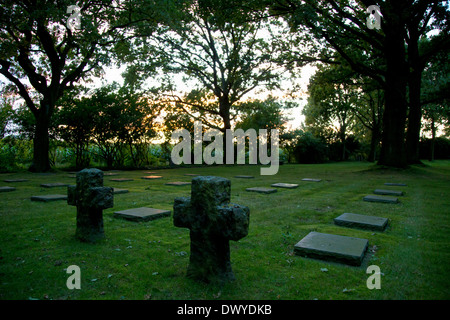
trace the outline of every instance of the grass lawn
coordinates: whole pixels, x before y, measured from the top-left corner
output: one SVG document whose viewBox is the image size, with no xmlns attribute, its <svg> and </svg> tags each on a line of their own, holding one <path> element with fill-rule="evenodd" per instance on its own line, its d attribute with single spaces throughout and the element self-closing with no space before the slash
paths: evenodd
<svg viewBox="0 0 450 320">
<path fill-rule="evenodd" d="M 49 189 L 40 187 L 40 183 L 61 182 L 74 184 L 75 179 L 65 172 L 44 175 L 25 172 L 0 174 L 0 186 L 15 186 L 17 191 L 0 193 L 0 299 L 278 299 L 450 299 L 450 161 L 437 161 L 403 170 L 377 168 L 373 164 L 354 162 L 317 165 L 283 165 L 275 176 L 259 176 L 259 166 L 221 166 L 156 170 L 164 179 L 152 180 L 139 179 L 146 171 L 120 171 L 117 176 L 105 176 L 104 185 L 128 189 L 130 193 L 114 195 L 114 207 L 103 211 L 106 239 L 96 244 L 79 243 L 74 237 L 76 224 L 76 208 L 63 201 L 45 203 L 29 201 L 31 196 L 43 194 L 66 193 L 66 187 Z M 172 210 L 174 197 L 190 195 L 190 186 L 168 186 L 163 184 L 170 181 L 191 181 L 187 173 L 222 176 L 231 179 L 231 202 L 250 207 L 250 224 L 248 236 L 236 242 L 230 241 L 232 267 L 237 280 L 225 285 L 199 283 L 185 277 L 189 259 L 189 230 L 174 227 L 172 217 L 141 223 L 112 218 L 115 211 L 145 206 Z M 311 231 L 369 239 L 369 249 L 362 267 L 354 267 L 296 256 L 293 252 L 293 246 Z M 335 226 L 332 219 L 345 212 L 359 213 L 389 218 L 389 227 L 383 232 L 366 231 Z M 376 188 L 406 191 L 399 204 L 370 203 L 362 201 L 363 196 L 370 194 Z M 275 182 L 298 183 L 298 189 L 279 189 L 275 194 L 261 194 L 244 191 L 251 186 L 268 187 Z M 81 290 L 69 290 L 65 283 L 70 275 L 65 272 L 69 265 L 78 265 L 81 270 Z M 368 265 L 379 265 L 381 272 L 381 289 L 369 290 L 366 285 Z M 404 182 L 408 187 L 385 187 L 384 182 Z M 6 183 L 3 179 L 27 178 L 28 182 Z M 109 180 L 120 177 L 135 179 L 128 182 L 114 182 Z M 320 178 L 322 182 L 302 182 L 301 178 Z M 234 175 L 254 175 L 255 179 L 237 179 Z"/>
</svg>

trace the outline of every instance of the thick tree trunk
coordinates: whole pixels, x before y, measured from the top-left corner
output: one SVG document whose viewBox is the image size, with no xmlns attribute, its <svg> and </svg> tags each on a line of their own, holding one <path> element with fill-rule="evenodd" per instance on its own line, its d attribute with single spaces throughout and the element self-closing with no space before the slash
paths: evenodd
<svg viewBox="0 0 450 320">
<path fill-rule="evenodd" d="M 431 121 L 432 121 L 431 126 L 432 137 L 431 142 L 430 159 L 430 161 L 434 161 L 435 145 L 435 138 L 436 134 L 435 119 L 433 114 Z"/>
<path fill-rule="evenodd" d="M 370 149 L 368 157 L 368 161 L 370 162 L 374 162 L 376 159 L 376 150 L 379 143 L 379 137 L 380 135 L 378 130 L 374 128 L 371 132 L 371 138 Z"/>
<path fill-rule="evenodd" d="M 231 105 L 228 99 L 228 97 L 223 97 L 223 98 L 219 100 L 220 108 L 219 113 L 223 120 L 223 127 L 222 131 L 224 136 L 224 142 L 225 143 L 225 137 L 226 131 L 227 129 L 231 129 L 231 124 L 230 113 Z M 227 150 L 226 145 L 224 144 L 223 153 L 223 163 L 226 163 Z"/>
<path fill-rule="evenodd" d="M 405 51 L 402 24 L 398 7 L 394 13 L 395 16 L 386 17 L 389 21 L 388 25 L 385 29 L 386 33 L 385 42 L 385 53 L 387 68 L 386 72 L 385 109 L 383 117 L 382 147 L 378 164 L 402 168 L 406 167 L 405 139 L 405 127 L 407 110 L 406 95 L 406 90 L 408 70 L 405 61 Z"/>
<path fill-rule="evenodd" d="M 420 64 L 418 46 L 418 38 L 412 34 L 408 47 L 408 57 L 412 71 L 409 76 L 409 106 L 408 123 L 406 141 L 406 146 L 407 160 L 408 164 L 412 164 L 421 163 L 419 157 L 419 145 L 422 113 L 421 110 L 421 81 L 423 68 Z"/>
<path fill-rule="evenodd" d="M 36 124 L 35 129 L 35 133 L 33 141 L 33 161 L 28 171 L 37 172 L 45 172 L 50 170 L 49 149 L 49 130 L 50 114 L 48 111 L 50 107 L 42 105 L 35 115 Z"/>
</svg>

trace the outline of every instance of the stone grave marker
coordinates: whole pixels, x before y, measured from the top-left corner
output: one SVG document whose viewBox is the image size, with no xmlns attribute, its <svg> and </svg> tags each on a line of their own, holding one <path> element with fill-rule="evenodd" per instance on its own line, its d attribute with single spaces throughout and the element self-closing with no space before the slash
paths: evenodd
<svg viewBox="0 0 450 320">
<path fill-rule="evenodd" d="M 236 175 L 235 178 L 239 178 L 248 179 L 254 178 L 254 176 L 246 175 Z"/>
<path fill-rule="evenodd" d="M 285 188 L 290 189 L 294 189 L 298 187 L 298 184 L 282 183 L 276 183 L 271 185 L 272 187 Z"/>
<path fill-rule="evenodd" d="M 192 178 L 191 197 L 179 197 L 174 200 L 174 212 L 173 221 L 175 226 L 190 229 L 190 261 L 186 276 L 199 280 L 209 282 L 227 282 L 235 279 L 231 266 L 229 240 L 237 241 L 248 234 L 250 211 L 248 207 L 230 203 L 231 181 L 222 177 L 206 176 Z"/>
<path fill-rule="evenodd" d="M 136 221 L 141 221 L 143 222 L 158 219 L 163 217 L 167 217 L 171 215 L 171 210 L 164 210 L 146 207 L 140 207 L 142 208 L 137 208 L 120 211 L 114 212 L 114 218 L 122 218 L 127 220 Z"/>
<path fill-rule="evenodd" d="M 40 184 L 41 187 L 49 188 L 60 187 L 65 187 L 69 186 L 69 184 L 63 183 L 43 183 L 45 184 Z"/>
<path fill-rule="evenodd" d="M 360 266 L 364 257 L 364 255 L 368 247 L 368 240 L 359 238 L 314 232 L 311 232 L 294 246 L 294 251 L 297 255 L 329 261 L 339 262 L 355 266 Z"/>
<path fill-rule="evenodd" d="M 375 189 L 373 192 L 374 194 L 381 195 L 402 196 L 404 195 L 403 191 L 391 190 L 379 189 Z"/>
<path fill-rule="evenodd" d="M 33 196 L 31 197 L 31 201 L 49 202 L 54 201 L 63 200 L 67 200 L 67 195 L 56 194 L 52 194 L 50 195 L 43 195 Z"/>
<path fill-rule="evenodd" d="M 140 178 L 142 179 L 146 179 L 150 180 L 157 179 L 161 179 L 164 177 L 160 176 L 150 175 L 152 176 L 144 176 Z"/>
<path fill-rule="evenodd" d="M 10 183 L 21 182 L 25 182 L 30 180 L 27 179 L 8 179 L 4 180 L 4 182 Z"/>
<path fill-rule="evenodd" d="M 350 213 L 345 213 L 334 219 L 334 223 L 339 226 L 347 227 L 352 228 L 357 228 L 369 230 L 380 231 L 384 231 L 388 224 L 388 219 L 386 218 L 376 216 L 372 216 Z"/>
<path fill-rule="evenodd" d="M 246 191 L 253 192 L 268 194 L 277 192 L 277 189 L 270 188 L 258 187 L 253 187 L 251 188 L 246 188 Z"/>
<path fill-rule="evenodd" d="M 368 195 L 363 198 L 364 201 L 372 202 L 389 203 L 399 203 L 398 198 L 394 197 L 386 196 L 372 195 Z"/>
<path fill-rule="evenodd" d="M 103 211 L 104 209 L 113 207 L 113 188 L 103 186 L 103 171 L 96 169 L 85 169 L 77 172 L 76 186 L 68 186 L 68 204 L 77 207 L 77 220 L 76 237 L 80 240 L 86 242 L 94 242 L 100 239 L 104 238 L 103 219 Z"/>
<path fill-rule="evenodd" d="M 303 178 L 302 181 L 313 182 L 319 182 L 322 180 L 320 179 L 305 178 Z"/>
<path fill-rule="evenodd" d="M 389 186 L 407 186 L 407 184 L 401 183 L 384 183 L 384 185 Z"/>
<path fill-rule="evenodd" d="M 116 194 L 122 194 L 127 193 L 130 191 L 126 189 L 114 188 L 113 189 L 113 193 Z"/>
<path fill-rule="evenodd" d="M 182 186 L 191 185 L 191 182 L 187 182 L 177 181 L 175 182 L 171 182 L 165 183 L 165 185 L 174 186 Z"/>
<path fill-rule="evenodd" d="M 3 186 L 0 187 L 0 192 L 8 192 L 15 191 L 16 189 L 15 187 Z"/>
</svg>

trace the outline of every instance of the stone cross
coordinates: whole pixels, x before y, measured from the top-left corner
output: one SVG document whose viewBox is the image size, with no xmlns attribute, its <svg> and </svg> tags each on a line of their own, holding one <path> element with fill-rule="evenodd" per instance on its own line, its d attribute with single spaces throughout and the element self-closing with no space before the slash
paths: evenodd
<svg viewBox="0 0 450 320">
<path fill-rule="evenodd" d="M 103 171 L 96 169 L 85 169 L 78 172 L 76 176 L 76 185 L 68 186 L 68 204 L 77 207 L 77 220 L 76 237 L 80 240 L 86 242 L 94 242 L 104 237 L 103 222 L 103 209 L 109 208 L 113 207 L 113 188 L 109 187 L 103 187 Z"/>
<path fill-rule="evenodd" d="M 191 197 L 184 197 L 176 198 L 174 202 L 174 226 L 190 229 L 190 261 L 187 273 L 188 277 L 207 282 L 227 282 L 235 279 L 231 266 L 229 240 L 238 240 L 248 235 L 249 218 L 250 212 L 248 207 L 230 203 L 230 196 L 231 184 L 230 180 L 224 178 L 211 176 L 201 176 L 192 178 Z"/>
</svg>

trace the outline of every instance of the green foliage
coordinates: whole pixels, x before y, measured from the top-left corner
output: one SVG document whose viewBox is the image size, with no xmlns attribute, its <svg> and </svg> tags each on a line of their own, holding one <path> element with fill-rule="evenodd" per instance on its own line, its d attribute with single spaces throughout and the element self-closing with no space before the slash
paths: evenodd
<svg viewBox="0 0 450 320">
<path fill-rule="evenodd" d="M 270 97 L 263 101 L 259 100 L 247 101 L 239 104 L 238 108 L 241 113 L 240 120 L 236 124 L 236 128 L 242 128 L 244 131 L 252 128 L 257 131 L 260 129 L 278 129 L 281 135 L 285 128 L 285 124 L 288 119 L 282 112 L 287 109 L 296 107 L 296 104 L 287 102 L 284 103 L 279 101 L 272 97 Z"/>
<path fill-rule="evenodd" d="M 310 132 L 301 132 L 297 138 L 295 146 L 293 152 L 296 158 L 297 162 L 305 164 L 310 163 L 323 163 L 327 158 L 327 145 L 318 138 L 313 136 Z"/>
</svg>

